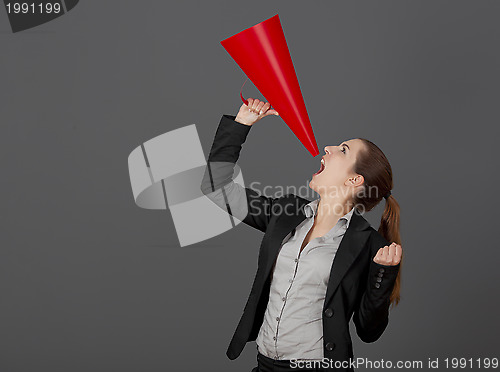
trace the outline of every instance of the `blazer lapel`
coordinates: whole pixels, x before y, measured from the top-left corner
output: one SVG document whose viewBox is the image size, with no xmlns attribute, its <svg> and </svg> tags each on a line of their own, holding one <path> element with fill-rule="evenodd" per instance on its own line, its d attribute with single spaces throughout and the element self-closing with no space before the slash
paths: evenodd
<svg viewBox="0 0 500 372">
<path fill-rule="evenodd" d="M 269 239 L 268 245 L 269 249 L 268 248 L 267 262 L 265 267 L 264 276 L 266 278 L 268 277 L 281 248 L 281 244 L 285 236 L 300 224 L 306 217 L 304 209 L 304 205 L 311 201 L 301 198 L 298 199 L 303 203 L 296 214 L 294 214 L 276 224 L 275 228 Z"/>
<path fill-rule="evenodd" d="M 324 311 L 345 274 L 356 258 L 363 249 L 368 238 L 370 236 L 369 223 L 355 210 L 352 216 L 349 227 L 346 231 L 344 236 L 335 255 L 332 265 L 323 308 Z"/>
</svg>

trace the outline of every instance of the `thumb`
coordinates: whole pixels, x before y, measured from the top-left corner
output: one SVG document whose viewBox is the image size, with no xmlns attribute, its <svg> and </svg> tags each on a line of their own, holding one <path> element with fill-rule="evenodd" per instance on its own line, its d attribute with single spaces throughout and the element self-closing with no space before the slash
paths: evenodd
<svg viewBox="0 0 500 372">
<path fill-rule="evenodd" d="M 279 116 L 279 114 L 276 110 L 272 109 L 271 109 L 267 111 L 265 115 L 266 116 L 270 115 L 274 115 Z"/>
</svg>

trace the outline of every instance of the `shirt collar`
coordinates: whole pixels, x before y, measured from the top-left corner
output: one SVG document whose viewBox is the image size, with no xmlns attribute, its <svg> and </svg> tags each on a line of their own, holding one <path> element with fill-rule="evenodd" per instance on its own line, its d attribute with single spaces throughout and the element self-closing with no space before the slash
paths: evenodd
<svg viewBox="0 0 500 372">
<path fill-rule="evenodd" d="M 304 210 L 307 218 L 311 218 L 311 217 L 316 215 L 318 205 L 320 198 L 318 198 L 304 206 Z M 339 220 L 342 219 L 346 220 L 346 228 L 348 228 L 355 208 L 353 207 L 350 211 L 340 218 Z"/>
</svg>

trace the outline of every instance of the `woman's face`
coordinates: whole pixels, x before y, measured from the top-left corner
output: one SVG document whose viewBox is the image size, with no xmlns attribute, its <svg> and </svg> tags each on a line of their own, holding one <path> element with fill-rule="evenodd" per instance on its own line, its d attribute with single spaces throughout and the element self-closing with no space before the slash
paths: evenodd
<svg viewBox="0 0 500 372">
<path fill-rule="evenodd" d="M 350 191 L 349 188 L 354 187 L 362 183 L 363 177 L 354 173 L 353 169 L 358 155 L 365 148 L 361 139 L 352 139 L 350 140 L 341 142 L 338 146 L 333 145 L 324 147 L 325 154 L 322 158 L 324 162 L 324 166 L 320 164 L 320 171 L 314 174 L 309 184 L 309 186 L 321 196 L 337 195 L 334 193 L 346 193 Z"/>
</svg>

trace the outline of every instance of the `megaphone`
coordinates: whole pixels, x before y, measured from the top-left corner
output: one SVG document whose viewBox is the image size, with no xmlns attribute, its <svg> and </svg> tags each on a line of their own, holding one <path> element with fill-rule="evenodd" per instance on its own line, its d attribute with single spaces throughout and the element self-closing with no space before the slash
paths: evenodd
<svg viewBox="0 0 500 372">
<path fill-rule="evenodd" d="M 313 157 L 319 154 L 317 145 L 291 58 L 278 15 L 278 14 L 254 26 L 244 30 L 222 41 L 221 44 L 280 116 Z M 244 104 L 247 101 L 240 94 Z"/>
</svg>

